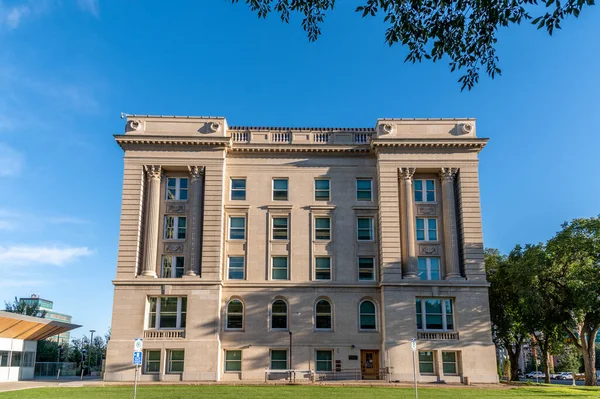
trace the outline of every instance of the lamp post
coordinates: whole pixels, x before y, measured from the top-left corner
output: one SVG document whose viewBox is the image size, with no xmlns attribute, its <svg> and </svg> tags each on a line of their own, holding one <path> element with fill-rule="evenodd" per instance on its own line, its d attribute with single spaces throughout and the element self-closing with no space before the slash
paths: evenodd
<svg viewBox="0 0 600 399">
<path fill-rule="evenodd" d="M 88 358 L 88 367 L 90 366 L 90 362 L 92 354 L 91 349 L 91 348 L 93 344 L 93 337 L 95 330 L 91 329 L 93 330 L 89 330 L 91 334 L 90 342 L 88 346 L 89 357 Z"/>
</svg>

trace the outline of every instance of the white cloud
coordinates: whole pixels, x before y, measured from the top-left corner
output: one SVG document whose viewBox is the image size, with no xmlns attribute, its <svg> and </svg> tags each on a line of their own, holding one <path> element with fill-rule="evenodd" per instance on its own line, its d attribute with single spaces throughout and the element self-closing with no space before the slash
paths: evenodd
<svg viewBox="0 0 600 399">
<path fill-rule="evenodd" d="M 25 230 L 29 231 L 41 230 L 50 225 L 54 228 L 58 225 L 79 225 L 90 224 L 89 220 L 71 216 L 47 216 L 38 214 L 26 213 L 12 209 L 0 208 L 0 231 L 19 230 Z"/>
<path fill-rule="evenodd" d="M 24 155 L 18 151 L 11 147 L 5 144 L 0 143 L 0 177 L 7 176 L 12 176 L 19 175 L 24 165 Z"/>
<path fill-rule="evenodd" d="M 12 264 L 21 265 L 45 264 L 49 265 L 62 266 L 79 258 L 92 255 L 94 252 L 86 247 L 69 247 L 47 246 L 38 246 L 23 245 L 19 246 L 4 247 L 0 246 L 0 267 L 4 266 L 8 266 Z"/>
<path fill-rule="evenodd" d="M 78 5 L 80 9 L 86 12 L 88 12 L 95 16 L 95 17 L 99 17 L 99 5 L 98 0 L 77 0 Z"/>
<path fill-rule="evenodd" d="M 31 13 L 31 9 L 26 5 L 18 5 L 16 6 L 8 7 L 5 12 L 4 24 L 10 29 L 16 29 L 19 25 L 22 19 L 27 16 Z"/>
</svg>

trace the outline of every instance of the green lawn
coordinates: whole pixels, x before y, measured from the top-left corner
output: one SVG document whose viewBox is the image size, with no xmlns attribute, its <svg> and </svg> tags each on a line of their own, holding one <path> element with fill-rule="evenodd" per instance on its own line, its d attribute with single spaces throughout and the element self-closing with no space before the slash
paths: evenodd
<svg viewBox="0 0 600 399">
<path fill-rule="evenodd" d="M 414 391 L 409 388 L 371 387 L 335 387 L 313 386 L 159 386 L 139 386 L 137 398 L 142 399 L 156 398 L 161 399 L 198 398 L 264 399 L 299 398 L 320 398 L 333 399 L 337 398 L 392 399 L 407 399 L 414 398 Z M 600 389 L 592 387 L 556 387 L 540 386 L 538 387 L 522 387 L 510 389 L 456 388 L 423 388 L 419 390 L 419 399 L 506 398 L 562 398 L 566 397 L 589 398 L 599 398 Z M 0 399 L 25 398 L 31 399 L 42 398 L 84 398 L 88 399 L 101 398 L 131 398 L 133 394 L 133 387 L 114 386 L 107 387 L 42 388 L 0 393 Z"/>
</svg>

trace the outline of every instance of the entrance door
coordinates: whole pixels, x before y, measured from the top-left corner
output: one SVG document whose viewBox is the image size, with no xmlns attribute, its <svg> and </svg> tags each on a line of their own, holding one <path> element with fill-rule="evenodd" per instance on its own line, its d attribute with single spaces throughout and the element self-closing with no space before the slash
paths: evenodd
<svg viewBox="0 0 600 399">
<path fill-rule="evenodd" d="M 379 379 L 379 350 L 361 350 L 361 363 L 362 379 Z"/>
</svg>

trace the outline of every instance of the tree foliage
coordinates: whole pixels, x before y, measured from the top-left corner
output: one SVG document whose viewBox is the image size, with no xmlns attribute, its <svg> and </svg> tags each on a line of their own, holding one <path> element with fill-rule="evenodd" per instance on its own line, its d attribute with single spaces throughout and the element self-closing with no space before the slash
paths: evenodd
<svg viewBox="0 0 600 399">
<path fill-rule="evenodd" d="M 17 297 L 15 297 L 14 302 L 10 303 L 5 301 L 5 310 L 9 312 L 21 314 L 29 316 L 44 318 L 47 312 L 39 309 L 39 303 L 32 305 L 24 301 L 19 301 Z"/>
<path fill-rule="evenodd" d="M 585 6 L 592 6 L 595 0 L 504 0 L 490 1 L 468 0 L 363 0 L 363 5 L 357 7 L 355 11 L 364 17 L 381 15 L 386 25 L 385 42 L 390 46 L 399 43 L 407 47 L 409 51 L 405 60 L 414 63 L 429 59 L 437 61 L 447 57 L 451 71 L 460 70 L 465 72 L 459 79 L 463 89 L 471 89 L 478 81 L 481 68 L 492 78 L 501 73 L 495 48 L 499 29 L 505 27 L 527 21 L 552 35 L 555 29 L 560 29 L 562 21 L 570 16 L 578 17 Z M 327 13 L 333 10 L 336 4 L 335 0 L 245 0 L 252 10 L 256 12 L 259 18 L 265 18 L 272 12 L 277 12 L 283 22 L 288 23 L 292 12 L 302 14 L 302 27 L 307 33 L 309 41 L 316 41 L 321 34 L 321 27 Z M 230 0 L 236 4 L 240 0 Z"/>
</svg>

